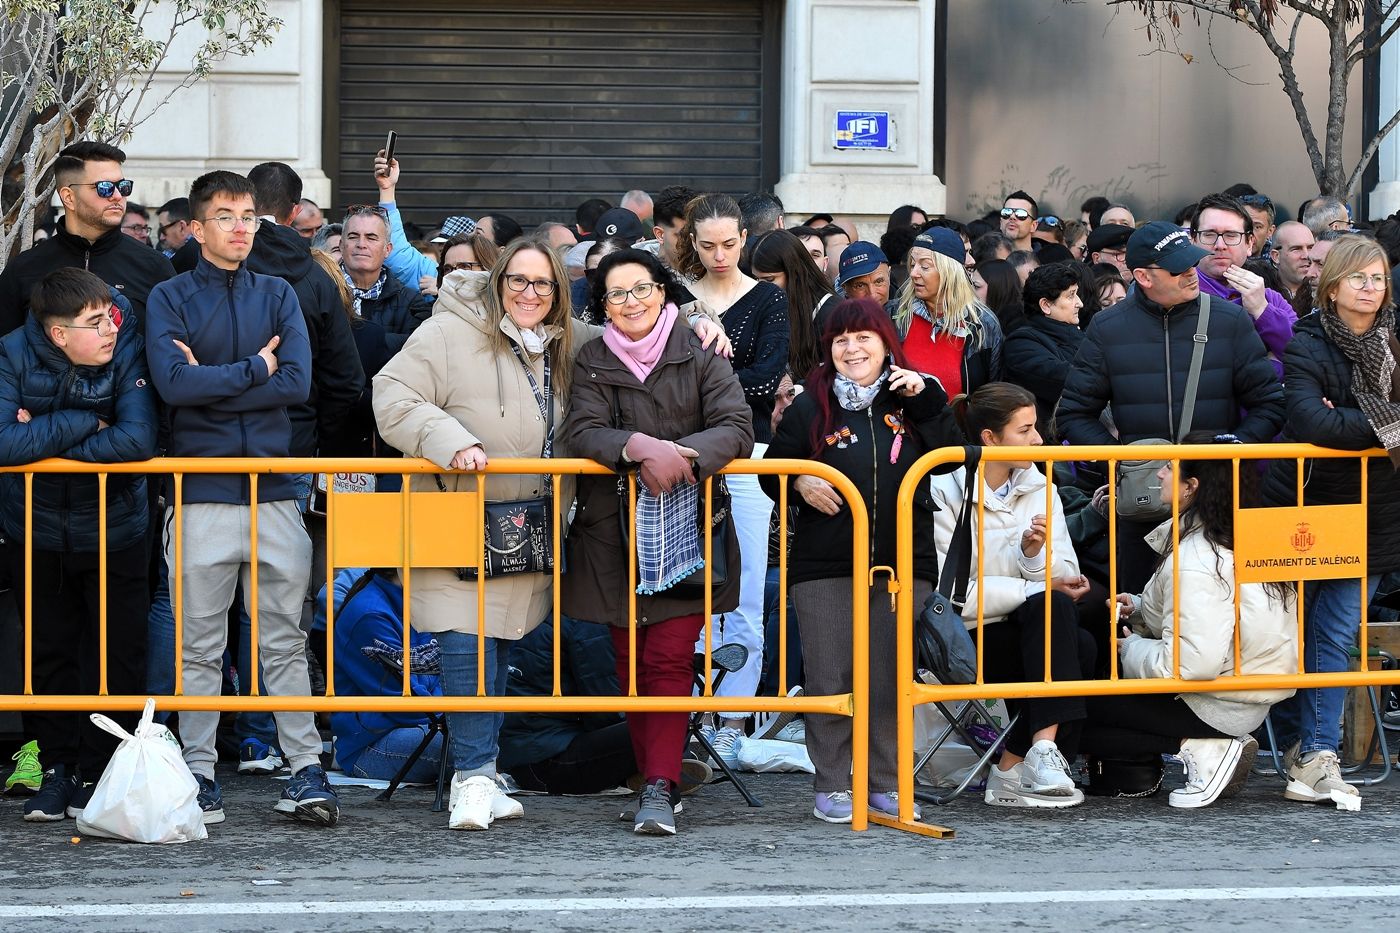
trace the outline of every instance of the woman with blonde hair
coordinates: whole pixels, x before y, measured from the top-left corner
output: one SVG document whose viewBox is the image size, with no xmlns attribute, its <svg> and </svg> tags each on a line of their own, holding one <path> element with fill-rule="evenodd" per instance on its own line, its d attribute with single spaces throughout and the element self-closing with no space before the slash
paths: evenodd
<svg viewBox="0 0 1400 933">
<path fill-rule="evenodd" d="M 969 394 L 985 384 L 1001 379 L 1002 329 L 995 314 L 979 301 L 963 264 L 966 249 L 955 231 L 935 227 L 922 232 L 914 241 L 907 258 L 909 277 L 897 297 L 886 306 L 895 322 L 908 362 L 914 370 L 937 377 L 950 397 L 963 393 Z"/>
<path fill-rule="evenodd" d="M 555 433 L 566 409 L 576 349 L 602 332 L 573 318 L 565 286 L 569 282 L 560 257 L 542 241 L 520 238 L 506 245 L 489 272 L 452 271 L 444 279 L 435 311 L 373 379 L 375 417 L 384 440 L 408 456 L 426 458 L 445 471 L 480 471 L 491 458 L 553 457 L 558 450 Z M 444 694 L 467 697 L 477 693 L 478 635 L 476 573 L 445 568 L 417 568 L 412 577 L 412 617 L 416 630 L 435 633 L 441 646 Z M 448 713 L 454 768 L 450 829 L 487 829 L 493 820 L 522 817 L 522 806 L 502 794 L 495 780 L 501 713 Z M 505 694 L 508 644 L 533 630 L 550 611 L 552 575 L 542 554 L 530 566 L 496 574 L 486 583 L 484 641 L 487 695 Z M 568 503 L 574 494 L 573 478 L 542 475 L 500 475 L 486 484 L 488 503 L 546 499 L 544 508 L 559 514 L 550 495 Z M 455 473 L 414 476 L 413 487 L 425 491 L 474 491 L 476 477 Z M 708 345 L 719 329 L 708 319 L 692 326 Z"/>
</svg>

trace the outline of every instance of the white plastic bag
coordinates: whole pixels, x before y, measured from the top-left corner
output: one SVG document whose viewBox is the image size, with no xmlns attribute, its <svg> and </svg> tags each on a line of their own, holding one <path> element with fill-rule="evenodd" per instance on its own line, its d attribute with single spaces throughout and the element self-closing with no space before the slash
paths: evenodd
<svg viewBox="0 0 1400 933">
<path fill-rule="evenodd" d="M 140 723 L 132 735 L 104 714 L 91 714 L 91 720 L 98 727 L 122 739 L 94 790 L 89 803 L 76 820 L 79 833 L 144 843 L 178 843 L 208 838 L 197 799 L 198 784 L 182 757 L 178 742 L 166 727 L 153 722 L 155 699 L 147 699 Z"/>
<path fill-rule="evenodd" d="M 784 741 L 765 739 L 742 738 L 736 745 L 736 753 L 740 769 L 759 773 L 776 772 L 798 772 L 815 773 L 815 769 L 805 745 Z"/>
</svg>

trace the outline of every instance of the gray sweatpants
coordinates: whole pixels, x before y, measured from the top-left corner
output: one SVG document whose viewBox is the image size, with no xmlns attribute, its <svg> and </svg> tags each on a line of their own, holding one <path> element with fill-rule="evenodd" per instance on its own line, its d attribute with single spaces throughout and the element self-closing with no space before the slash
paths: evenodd
<svg viewBox="0 0 1400 933">
<path fill-rule="evenodd" d="M 805 692 L 810 695 L 836 695 L 852 691 L 852 586 L 849 578 L 810 581 L 792 585 L 790 589 L 801 637 Z M 868 788 L 871 793 L 886 793 L 898 787 L 896 623 L 884 586 L 870 589 L 869 616 L 870 698 L 870 755 Z M 817 793 L 851 790 L 852 740 L 852 718 L 839 715 L 807 714 L 807 747 L 815 769 L 814 786 Z M 927 581 L 916 580 L 914 586 L 915 607 L 921 607 L 933 588 Z M 900 675 L 912 678 L 912 671 Z M 913 760 L 903 766 L 913 768 Z"/>
<path fill-rule="evenodd" d="M 183 685 L 185 695 L 214 696 L 221 694 L 223 657 L 227 641 L 228 613 L 241 575 L 245 598 L 251 598 L 250 506 L 216 503 L 192 503 L 183 509 Z M 262 503 L 258 507 L 258 648 L 263 681 L 269 695 L 306 696 L 310 690 L 301 617 L 310 572 L 311 543 L 295 500 Z M 275 712 L 279 742 L 293 773 L 319 761 L 323 745 L 310 712 Z M 186 711 L 179 715 L 186 762 L 193 773 L 212 778 L 216 761 L 215 742 L 219 713 Z M 173 579 L 174 572 L 174 526 L 172 513 L 167 509 L 163 551 Z"/>
</svg>

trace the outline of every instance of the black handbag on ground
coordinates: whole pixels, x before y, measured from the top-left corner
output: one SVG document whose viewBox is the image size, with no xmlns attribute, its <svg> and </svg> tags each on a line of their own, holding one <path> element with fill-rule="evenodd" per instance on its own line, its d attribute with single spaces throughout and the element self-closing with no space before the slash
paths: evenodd
<svg viewBox="0 0 1400 933">
<path fill-rule="evenodd" d="M 543 497 L 484 503 L 484 530 L 485 571 L 488 578 L 510 574 L 552 572 L 554 567 L 553 538 L 555 511 L 552 492 L 553 475 L 545 474 Z M 544 382 L 542 391 L 518 347 L 512 344 L 512 349 L 527 377 L 546 427 L 541 457 L 547 459 L 552 457 L 554 433 L 551 362 L 548 350 L 544 353 Z M 464 581 L 478 579 L 477 568 L 459 568 L 458 577 Z M 445 490 L 441 477 L 436 476 L 439 488 Z"/>
<path fill-rule="evenodd" d="M 943 684 L 970 684 L 976 682 L 977 662 L 976 647 L 962 617 L 970 575 L 972 502 L 977 481 L 977 467 L 981 454 L 980 447 L 965 447 L 965 479 L 963 503 L 940 574 L 938 588 L 929 596 L 915 621 L 914 631 L 916 664 L 929 671 Z"/>
<path fill-rule="evenodd" d="M 1087 771 L 1089 779 L 1085 792 L 1092 796 L 1126 798 L 1151 797 L 1160 790 L 1165 770 L 1163 759 L 1159 755 L 1140 759 L 1113 759 L 1090 756 L 1087 760 Z"/>
</svg>

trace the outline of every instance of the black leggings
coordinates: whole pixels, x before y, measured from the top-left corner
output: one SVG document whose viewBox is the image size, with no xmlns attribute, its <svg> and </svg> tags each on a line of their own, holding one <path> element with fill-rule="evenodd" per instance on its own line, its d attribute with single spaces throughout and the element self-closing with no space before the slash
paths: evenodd
<svg viewBox="0 0 1400 933">
<path fill-rule="evenodd" d="M 600 729 L 579 733 L 565 750 L 550 758 L 531 764 L 512 767 L 510 772 L 523 789 L 546 792 L 553 795 L 597 793 L 624 785 L 638 770 L 628 727 L 625 722 L 618 722 Z"/>
<path fill-rule="evenodd" d="M 1044 592 L 1029 598 L 1003 621 L 983 626 L 983 670 L 985 682 L 1043 681 L 1045 667 L 1044 640 L 1045 597 Z M 1020 718 L 1008 735 L 1006 747 L 1012 754 L 1023 755 L 1030 749 L 1032 734 L 1049 726 L 1058 724 L 1056 743 L 1065 757 L 1072 760 L 1078 751 L 1081 726 L 1087 714 L 1084 700 L 1081 696 L 1008 700 L 1010 712 L 1020 712 Z M 1079 626 L 1075 602 L 1070 597 L 1057 591 L 1051 591 L 1051 674 L 1054 681 L 1086 680 L 1092 676 L 1096 651 L 1093 637 Z"/>
<path fill-rule="evenodd" d="M 1142 695 L 1096 696 L 1087 698 L 1088 718 L 1083 727 L 1080 747 L 1084 753 L 1098 757 L 1121 759 L 1147 758 L 1162 754 L 1172 754 L 1179 750 L 1182 740 L 1188 738 L 1219 738 L 1228 736 L 1203 722 L 1181 698 L 1170 694 L 1146 694 Z"/>
</svg>

